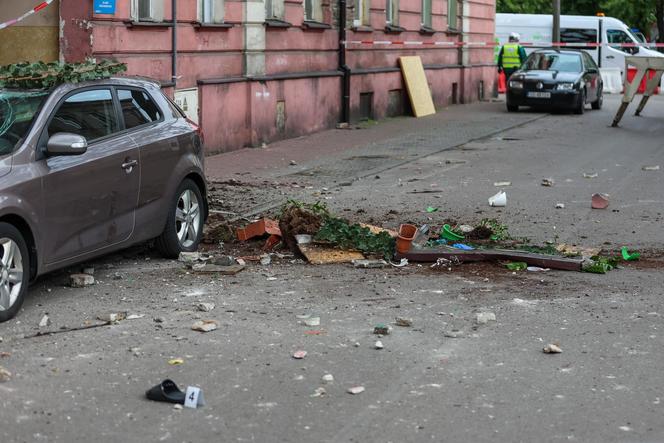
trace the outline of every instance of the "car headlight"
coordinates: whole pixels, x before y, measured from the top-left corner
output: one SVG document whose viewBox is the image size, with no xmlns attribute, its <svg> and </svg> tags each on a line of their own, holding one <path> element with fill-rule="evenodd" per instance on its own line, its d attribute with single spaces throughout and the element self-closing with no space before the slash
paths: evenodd
<svg viewBox="0 0 664 443">
<path fill-rule="evenodd" d="M 573 83 L 559 83 L 556 89 L 559 90 L 571 90 L 575 89 L 575 84 Z"/>
<path fill-rule="evenodd" d="M 523 89 L 523 83 L 522 81 L 512 80 L 509 82 L 509 86 L 510 88 L 519 89 Z"/>
</svg>

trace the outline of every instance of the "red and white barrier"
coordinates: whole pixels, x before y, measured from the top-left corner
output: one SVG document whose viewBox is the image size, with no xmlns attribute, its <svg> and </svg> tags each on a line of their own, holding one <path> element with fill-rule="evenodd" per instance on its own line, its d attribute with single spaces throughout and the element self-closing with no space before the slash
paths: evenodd
<svg viewBox="0 0 664 443">
<path fill-rule="evenodd" d="M 41 3 L 30 10 L 24 14 L 18 17 L 0 24 L 0 29 L 3 29 L 13 25 L 23 20 L 29 16 L 38 12 L 45 8 L 55 0 L 46 0 Z"/>
<path fill-rule="evenodd" d="M 388 46 L 392 45 L 399 46 L 441 46 L 457 48 L 460 47 L 490 47 L 503 46 L 503 44 L 494 42 L 469 42 L 447 41 L 412 41 L 390 40 L 350 40 L 343 42 L 347 45 L 359 45 Z M 596 48 L 601 46 L 606 47 L 637 47 L 642 46 L 650 48 L 655 47 L 664 47 L 664 43 L 647 43 L 643 44 L 627 43 L 620 44 L 598 43 L 544 43 L 520 42 L 519 44 L 524 47 L 541 48 L 561 47 L 576 48 L 587 48 L 589 47 Z"/>
</svg>

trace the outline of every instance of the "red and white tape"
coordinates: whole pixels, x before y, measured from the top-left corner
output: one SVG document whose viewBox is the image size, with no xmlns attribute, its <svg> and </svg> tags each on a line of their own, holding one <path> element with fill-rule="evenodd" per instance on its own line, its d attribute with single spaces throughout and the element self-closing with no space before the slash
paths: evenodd
<svg viewBox="0 0 664 443">
<path fill-rule="evenodd" d="M 0 24 L 0 29 L 3 29 L 13 25 L 23 20 L 29 16 L 38 12 L 45 8 L 55 0 L 45 0 L 35 7 L 24 14 L 14 19 L 5 22 Z"/>
<path fill-rule="evenodd" d="M 490 42 L 464 42 L 442 41 L 410 41 L 388 40 L 351 40 L 344 42 L 348 45 L 387 46 L 393 45 L 398 46 L 440 46 L 456 48 L 459 47 L 489 47 L 502 46 L 502 43 Z M 630 43 L 621 43 L 623 44 L 612 43 L 543 43 L 521 42 L 520 45 L 524 47 L 544 48 L 557 47 L 572 47 L 583 48 L 594 47 L 635 47 L 641 46 L 648 47 L 664 47 L 664 43 L 646 43 L 642 44 Z"/>
</svg>

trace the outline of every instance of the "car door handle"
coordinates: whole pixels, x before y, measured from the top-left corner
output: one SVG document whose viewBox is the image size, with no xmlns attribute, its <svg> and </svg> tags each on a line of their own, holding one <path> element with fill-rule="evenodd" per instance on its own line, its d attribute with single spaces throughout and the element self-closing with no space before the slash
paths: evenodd
<svg viewBox="0 0 664 443">
<path fill-rule="evenodd" d="M 609 55 L 605 58 L 610 59 L 615 59 L 615 56 L 611 55 Z"/>
<path fill-rule="evenodd" d="M 130 160 L 123 163 L 122 164 L 122 168 L 130 172 L 132 168 L 138 164 L 138 161 L 136 160 Z"/>
</svg>

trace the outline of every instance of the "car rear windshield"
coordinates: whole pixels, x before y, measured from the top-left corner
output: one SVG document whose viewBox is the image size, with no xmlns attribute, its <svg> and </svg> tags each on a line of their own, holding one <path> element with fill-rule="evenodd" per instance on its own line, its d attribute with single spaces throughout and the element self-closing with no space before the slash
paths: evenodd
<svg viewBox="0 0 664 443">
<path fill-rule="evenodd" d="M 43 100 L 48 96 L 48 92 L 44 91 L 22 91 L 6 90 L 0 89 L 0 155 L 5 155 L 11 153 L 21 140 L 26 136 L 31 124 L 37 113 Z"/>
<path fill-rule="evenodd" d="M 576 54 L 548 53 L 532 53 L 526 62 L 525 67 L 526 70 L 541 70 L 565 72 L 582 72 L 582 64 L 580 55 Z"/>
</svg>

